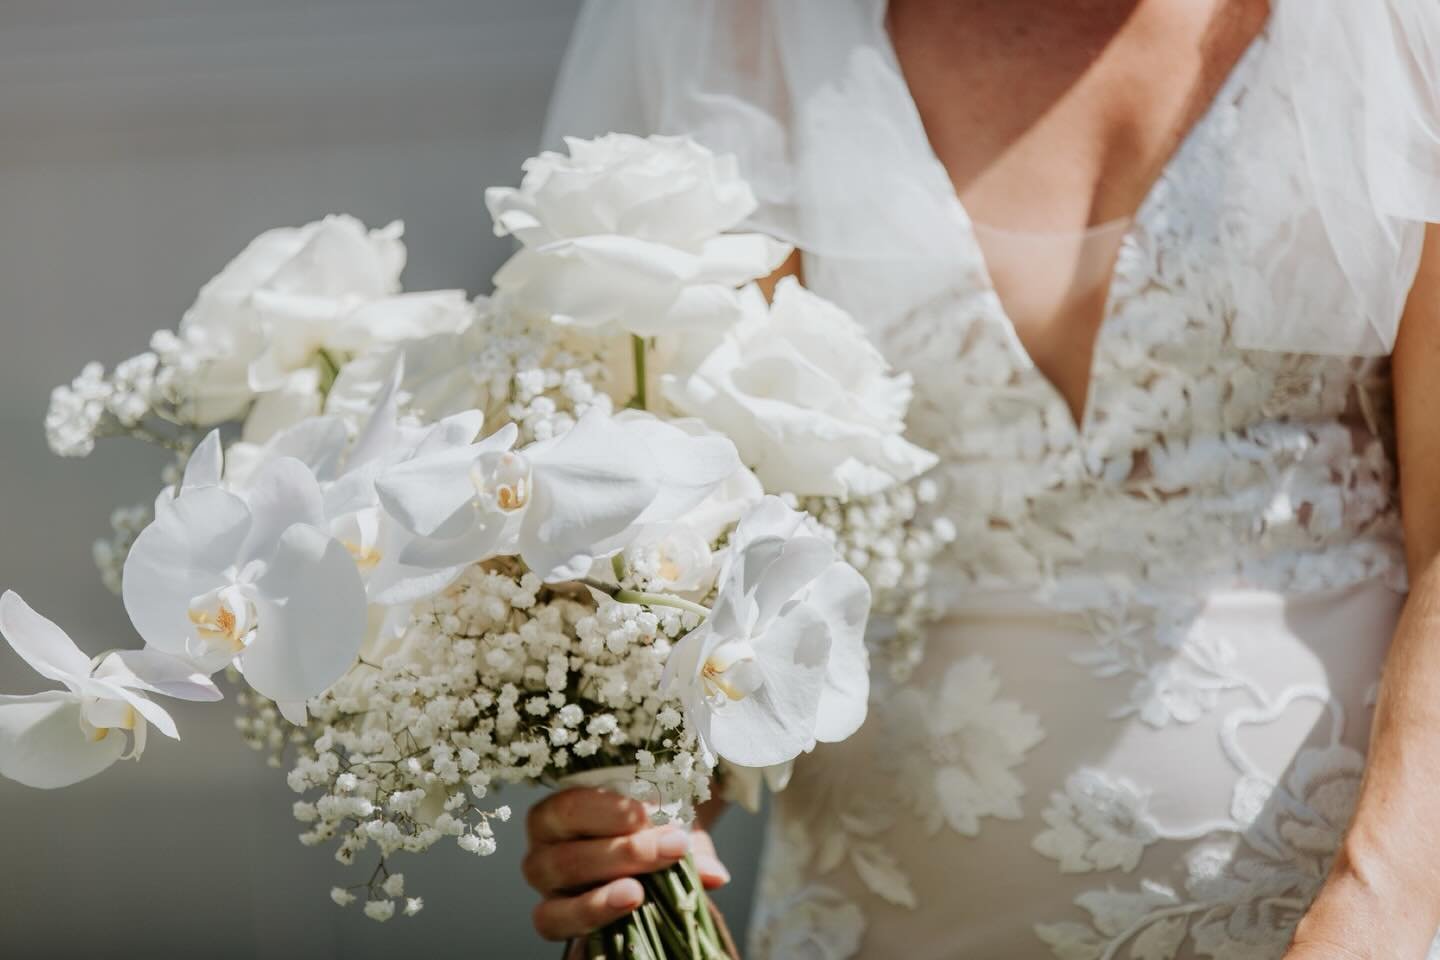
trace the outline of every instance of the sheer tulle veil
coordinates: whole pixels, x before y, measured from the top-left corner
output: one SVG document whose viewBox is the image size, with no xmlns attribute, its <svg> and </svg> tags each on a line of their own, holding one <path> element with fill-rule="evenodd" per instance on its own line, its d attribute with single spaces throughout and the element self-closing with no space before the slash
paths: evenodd
<svg viewBox="0 0 1440 960">
<path fill-rule="evenodd" d="M 558 146 L 561 135 L 592 136 L 607 132 L 688 134 L 720 153 L 734 153 L 761 201 L 750 225 L 789 240 L 812 256 L 910 264 L 937 257 L 935 224 L 916 224 L 895 212 L 917 206 L 896 201 L 910 191 L 928 191 L 935 207 L 936 165 L 884 30 L 885 0 L 586 0 L 558 81 L 546 130 L 546 146 Z M 1236 150 L 1216 162 L 1226 167 L 1225 242 L 1237 309 L 1231 333 L 1241 347 L 1315 354 L 1384 355 L 1392 349 L 1403 306 L 1416 272 L 1427 222 L 1440 222 L 1440 0 L 1274 0 L 1260 65 L 1241 109 Z"/>
</svg>

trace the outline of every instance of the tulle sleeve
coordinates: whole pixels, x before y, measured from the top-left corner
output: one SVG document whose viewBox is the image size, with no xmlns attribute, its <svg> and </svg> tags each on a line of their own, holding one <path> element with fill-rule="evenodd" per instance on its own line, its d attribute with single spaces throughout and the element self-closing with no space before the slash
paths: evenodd
<svg viewBox="0 0 1440 960">
<path fill-rule="evenodd" d="M 1238 305 L 1233 335 L 1240 346 L 1303 353 L 1380 356 L 1391 352 L 1422 250 L 1425 223 L 1440 221 L 1440 3 L 1435 0 L 1280 0 L 1273 7 L 1268 54 L 1243 110 L 1230 175 L 1229 259 Z"/>
<path fill-rule="evenodd" d="M 592 136 L 608 132 L 687 134 L 719 153 L 734 153 L 760 204 L 746 227 L 770 233 L 817 257 L 879 264 L 940 277 L 965 237 L 954 226 L 965 219 L 930 146 L 884 29 L 884 0 L 586 0 L 559 79 L 546 131 L 547 146 L 558 146 L 561 135 Z M 1427 222 L 1440 222 L 1440 0 L 1274 0 L 1263 58 L 1239 112 L 1233 150 L 1215 162 L 1224 166 L 1223 266 L 1235 303 L 1232 337 L 1241 347 L 1301 353 L 1381 356 L 1392 349 L 1403 307 L 1417 270 Z"/>
</svg>

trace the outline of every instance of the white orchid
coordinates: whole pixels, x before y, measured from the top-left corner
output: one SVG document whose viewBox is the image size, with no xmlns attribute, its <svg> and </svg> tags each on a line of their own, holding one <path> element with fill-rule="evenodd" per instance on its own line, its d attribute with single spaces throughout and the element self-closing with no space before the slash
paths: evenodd
<svg viewBox="0 0 1440 960">
<path fill-rule="evenodd" d="M 924 472 L 935 464 L 936 456 L 904 440 L 905 415 L 912 395 L 909 375 L 893 373 L 855 320 L 838 307 L 805 290 L 791 277 L 778 283 L 772 306 L 754 286 L 743 290 L 744 318 L 733 326 L 686 338 L 661 381 L 666 398 L 677 408 L 729 436 L 768 490 L 839 497 L 869 495 Z"/>
<path fill-rule="evenodd" d="M 741 520 L 712 613 L 701 626 L 681 640 L 666 663 L 664 687 L 680 697 L 689 720 L 708 749 L 725 760 L 747 767 L 766 767 L 787 762 L 821 742 L 840 741 L 854 732 L 864 720 L 868 695 L 868 671 L 863 639 L 870 600 L 870 588 L 855 570 L 840 560 L 829 542 L 804 528 L 804 517 L 770 496 Z"/>
<path fill-rule="evenodd" d="M 366 633 L 366 596 L 355 558 L 345 545 L 325 532 L 324 497 L 312 470 L 295 458 L 281 457 L 261 465 L 240 495 L 219 485 L 218 439 L 211 439 L 176 497 L 157 501 L 156 520 L 137 537 L 125 564 L 122 595 L 132 622 L 150 647 L 188 660 L 210 673 L 233 661 L 254 689 L 277 702 L 287 719 L 303 723 L 305 699 L 323 692 L 353 664 Z"/>
<path fill-rule="evenodd" d="M 342 541 L 354 556 L 371 602 L 386 606 L 405 607 L 446 587 L 460 574 L 466 563 L 418 566 L 405 562 L 403 554 L 416 537 L 382 508 L 375 480 L 389 468 L 411 459 L 443 455 L 457 449 L 469 449 L 479 433 L 484 416 L 477 410 L 463 411 L 426 426 L 402 421 L 397 410 L 404 365 L 397 363 L 382 394 L 353 444 L 343 451 L 335 451 L 333 434 L 308 454 L 312 459 L 336 464 L 333 481 L 324 485 L 325 513 L 329 532 Z"/>
<path fill-rule="evenodd" d="M 7 590 L 0 598 L 0 631 L 19 656 L 45 678 L 63 683 L 65 690 L 18 696 L 0 696 L 0 775 L 37 789 L 67 786 L 97 774 L 122 757 L 138 759 L 144 750 L 148 725 L 153 724 L 166 736 L 179 739 L 174 721 L 165 710 L 145 695 L 152 692 L 193 700 L 219 700 L 219 689 L 186 663 L 152 651 L 113 652 L 92 661 L 61 628 L 29 607 L 16 593 Z"/>
<path fill-rule="evenodd" d="M 744 513 L 763 499 L 764 491 L 754 473 L 742 465 L 696 504 L 668 519 L 637 527 L 633 538 L 622 553 L 626 568 L 646 590 L 697 595 L 708 592 L 717 576 L 723 551 L 712 551 L 712 544 L 729 531 Z M 657 449 L 666 450 L 680 432 L 691 437 L 708 437 L 716 435 L 699 420 L 683 418 L 663 422 L 664 432 L 654 434 L 650 440 Z M 645 414 L 626 410 L 617 416 L 624 421 L 653 424 L 659 422 Z"/>
<path fill-rule="evenodd" d="M 625 568 L 647 592 L 703 593 L 713 583 L 718 566 L 710 542 L 701 536 L 694 526 L 683 520 L 667 524 L 657 524 L 642 528 L 622 552 Z"/>
<path fill-rule="evenodd" d="M 463 563 L 443 568 L 410 566 L 400 561 L 401 554 L 414 537 L 381 508 L 374 481 L 385 469 L 408 459 L 471 445 L 478 433 L 484 416 L 477 410 L 465 411 L 424 426 L 401 418 L 397 410 L 404 367 L 394 362 L 368 416 L 353 441 L 344 419 L 338 416 L 311 417 L 279 432 L 263 444 L 236 443 L 225 453 L 225 481 L 242 495 L 252 476 L 264 465 L 286 456 L 303 462 L 321 484 L 325 530 L 347 547 L 354 558 L 371 602 L 386 606 L 405 606 L 445 588 L 462 571 Z M 212 465 L 199 469 L 199 476 L 208 477 L 218 469 L 218 442 L 213 434 L 192 458 L 185 484 L 194 485 L 198 463 L 209 461 Z"/>
<path fill-rule="evenodd" d="M 740 315 L 735 288 L 775 271 L 792 249 L 762 234 L 728 234 L 757 206 L 752 190 L 738 174 L 733 156 L 718 157 L 689 138 L 612 134 L 593 140 L 567 139 L 568 154 L 546 153 L 527 161 L 521 188 L 491 188 L 485 195 L 498 235 L 514 235 L 524 246 L 494 276 L 495 287 L 512 307 L 599 333 L 627 332 L 643 336 L 714 326 Z"/>
<path fill-rule="evenodd" d="M 561 437 L 513 450 L 518 431 L 512 423 L 470 447 L 418 457 L 383 473 L 376 485 L 385 508 L 419 538 L 401 556 L 402 562 L 419 566 L 442 567 L 481 560 L 502 552 L 513 552 L 546 581 L 581 577 L 595 559 L 621 551 L 640 525 L 671 520 L 703 500 L 740 466 L 732 445 L 721 436 L 693 437 L 650 417 L 616 418 L 591 410 Z"/>
</svg>

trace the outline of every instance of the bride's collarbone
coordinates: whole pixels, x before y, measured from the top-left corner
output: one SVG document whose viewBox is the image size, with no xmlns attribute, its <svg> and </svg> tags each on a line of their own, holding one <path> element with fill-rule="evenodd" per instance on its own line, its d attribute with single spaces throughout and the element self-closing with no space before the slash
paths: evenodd
<svg viewBox="0 0 1440 960">
<path fill-rule="evenodd" d="M 1013 340 L 1067 407 L 1078 431 L 1087 419 L 1093 367 L 1110 302 L 1116 262 L 1124 236 L 1190 132 L 1201 122 L 1269 16 L 1267 0 L 1205 0 L 1197 5 L 1145 0 L 988 0 L 959 4 L 943 0 L 892 0 L 887 21 L 894 52 L 935 159 L 948 175 L 956 198 L 974 226 L 974 236 Z"/>
<path fill-rule="evenodd" d="M 1019 231 L 1075 231 L 1133 216 L 1189 130 L 1201 119 L 1238 60 L 1263 27 L 1269 6 L 1262 0 L 1210 0 L 1182 5 L 1164 0 L 991 0 L 959 4 L 946 0 L 892 0 L 887 21 L 895 51 L 930 143 L 973 220 Z"/>
</svg>

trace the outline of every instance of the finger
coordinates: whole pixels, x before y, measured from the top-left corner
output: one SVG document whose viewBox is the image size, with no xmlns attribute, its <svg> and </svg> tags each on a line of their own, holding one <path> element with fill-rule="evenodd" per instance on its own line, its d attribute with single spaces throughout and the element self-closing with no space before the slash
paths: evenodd
<svg viewBox="0 0 1440 960">
<path fill-rule="evenodd" d="M 577 840 L 533 847 L 521 863 L 526 881 L 543 894 L 579 889 L 622 877 L 650 873 L 671 865 L 680 860 L 690 850 L 690 834 L 680 827 L 669 826 L 644 830 L 621 837 Z"/>
<path fill-rule="evenodd" d="M 584 936 L 631 912 L 643 901 L 643 887 L 634 878 L 623 878 L 574 897 L 546 899 L 535 908 L 532 917 L 535 928 L 544 939 L 558 941 Z"/>
<path fill-rule="evenodd" d="M 649 822 L 648 814 L 640 802 L 605 790 L 590 788 L 571 788 L 551 795 L 531 809 L 527 817 L 527 829 L 531 843 L 536 845 L 554 843 L 583 838 L 622 836 L 644 828 Z"/>
<path fill-rule="evenodd" d="M 717 855 L 713 841 L 707 832 L 698 829 L 691 835 L 691 846 L 692 858 L 702 883 L 706 890 L 714 889 L 723 886 L 730 881 L 731 877 L 728 871 Z"/>
</svg>

